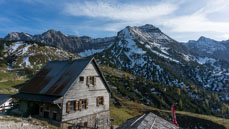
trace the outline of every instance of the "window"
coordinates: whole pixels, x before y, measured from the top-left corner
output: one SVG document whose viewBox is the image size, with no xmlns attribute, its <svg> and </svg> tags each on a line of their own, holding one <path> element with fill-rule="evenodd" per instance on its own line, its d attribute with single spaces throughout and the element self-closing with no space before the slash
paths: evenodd
<svg viewBox="0 0 229 129">
<path fill-rule="evenodd" d="M 88 99 L 82 99 L 78 101 L 74 100 L 75 101 L 68 101 L 66 104 L 66 112 L 68 113 L 80 110 L 81 111 L 83 109 L 87 109 L 88 107 Z"/>
<path fill-rule="evenodd" d="M 88 99 L 81 99 L 80 102 L 80 109 L 87 109 L 88 107 Z"/>
<path fill-rule="evenodd" d="M 96 76 L 88 76 L 87 79 L 87 85 L 90 86 L 95 86 L 96 84 Z"/>
<path fill-rule="evenodd" d="M 92 77 L 90 77 L 90 84 L 92 84 L 93 86 L 94 82 L 94 78 Z"/>
<path fill-rule="evenodd" d="M 74 111 L 75 109 L 75 105 L 74 101 L 70 101 L 70 111 Z"/>
<path fill-rule="evenodd" d="M 43 107 L 40 107 L 40 112 L 43 112 Z"/>
<path fill-rule="evenodd" d="M 57 114 L 56 112 L 53 112 L 53 120 L 56 120 Z"/>
<path fill-rule="evenodd" d="M 44 118 L 49 118 L 49 112 L 48 111 L 44 111 Z"/>
<path fill-rule="evenodd" d="M 84 122 L 83 125 L 85 127 L 89 126 L 88 125 L 88 122 Z"/>
<path fill-rule="evenodd" d="M 103 96 L 99 96 L 98 98 L 97 96 L 97 106 L 104 105 L 104 97 Z"/>
<path fill-rule="evenodd" d="M 68 101 L 66 104 L 66 112 L 68 113 L 73 111 L 77 108 L 75 107 L 76 105 L 75 101 Z"/>
<path fill-rule="evenodd" d="M 80 76 L 79 81 L 82 82 L 84 81 L 84 77 L 82 76 Z"/>
</svg>

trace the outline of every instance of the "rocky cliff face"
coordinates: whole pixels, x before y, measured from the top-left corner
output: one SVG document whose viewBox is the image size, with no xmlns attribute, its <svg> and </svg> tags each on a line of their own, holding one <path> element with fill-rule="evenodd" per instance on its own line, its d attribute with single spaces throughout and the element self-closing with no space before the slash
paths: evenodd
<svg viewBox="0 0 229 129">
<path fill-rule="evenodd" d="M 22 32 L 18 33 L 20 32 L 13 32 L 11 33 L 6 36 L 5 36 L 4 40 L 31 40 L 32 36 L 29 34 Z"/>
<path fill-rule="evenodd" d="M 194 53 L 199 55 L 201 56 L 205 56 L 211 58 L 219 59 L 222 60 L 229 61 L 228 54 L 229 56 L 229 40 L 225 41 L 218 41 L 208 38 L 201 36 L 197 41 L 193 40 L 191 40 L 184 44 L 186 47 L 188 49 Z"/>
<path fill-rule="evenodd" d="M 8 41 L 17 40 L 24 40 L 22 41 L 29 40 L 36 41 L 44 43 L 46 45 L 55 47 L 69 51 L 74 53 L 78 53 L 82 56 L 88 56 L 98 52 L 100 52 L 112 45 L 114 43 L 115 37 L 99 38 L 94 38 L 83 36 L 84 37 L 72 36 L 66 35 L 59 31 L 52 30 L 48 30 L 48 31 L 41 34 L 36 35 L 32 35 L 21 32 L 22 33 L 14 32 L 9 34 L 3 39 L 6 40 L 10 40 Z"/>
</svg>

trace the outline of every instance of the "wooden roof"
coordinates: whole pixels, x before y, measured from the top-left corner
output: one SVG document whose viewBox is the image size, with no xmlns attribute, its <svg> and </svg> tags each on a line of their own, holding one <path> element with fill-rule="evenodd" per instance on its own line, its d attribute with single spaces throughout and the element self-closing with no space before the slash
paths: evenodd
<svg viewBox="0 0 229 129">
<path fill-rule="evenodd" d="M 152 113 L 147 113 L 149 114 L 144 114 L 144 115 L 133 118 L 128 120 L 119 127 L 116 129 L 178 129 L 180 128 L 171 123 Z"/>
<path fill-rule="evenodd" d="M 89 63 L 93 61 L 98 70 L 101 75 L 104 82 L 109 92 L 109 89 L 104 77 L 103 76 L 97 65 L 94 58 L 90 58 L 92 59 L 79 59 L 71 61 L 54 61 L 50 62 L 33 77 L 27 84 L 18 91 L 21 93 L 26 93 L 39 94 L 48 95 L 59 96 L 63 96 L 71 86 L 72 84 L 86 67 Z"/>
<path fill-rule="evenodd" d="M 7 94 L 0 94 L 0 106 L 10 99 L 11 97 L 11 95 Z"/>
</svg>

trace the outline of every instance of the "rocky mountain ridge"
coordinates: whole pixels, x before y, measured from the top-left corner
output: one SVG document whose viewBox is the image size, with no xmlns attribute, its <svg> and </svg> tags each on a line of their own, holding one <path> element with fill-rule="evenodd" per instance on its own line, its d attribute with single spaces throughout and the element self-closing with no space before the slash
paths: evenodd
<svg viewBox="0 0 229 129">
<path fill-rule="evenodd" d="M 170 43 L 181 45 L 170 41 L 169 40 L 166 47 L 156 41 L 152 42 L 138 40 L 132 35 L 140 35 L 130 32 L 133 28 L 128 28 L 128 27 L 120 31 L 115 43 L 109 48 L 102 52 L 95 55 L 99 63 L 115 67 L 128 72 L 128 73 L 113 68 L 109 68 L 106 66 L 102 68 L 105 76 L 111 88 L 115 94 L 126 99 L 127 100 L 136 101 L 142 104 L 148 105 L 164 109 L 170 109 L 171 104 L 175 104 L 180 110 L 190 111 L 192 112 L 219 115 L 227 112 L 228 106 L 221 100 L 225 99 L 221 93 L 222 88 L 216 88 L 217 92 L 210 93 L 199 85 L 195 85 L 189 82 L 188 77 L 195 77 L 196 73 L 206 72 L 205 69 L 198 68 L 202 65 L 195 65 L 196 58 L 191 58 L 188 62 L 179 49 L 175 50 L 169 50 Z M 36 71 L 49 61 L 56 60 L 65 60 L 75 55 L 71 53 L 54 47 L 47 46 L 43 43 L 28 41 L 0 41 L 2 58 L 0 60 L 6 63 L 8 71 L 17 69 L 20 70 L 31 69 Z M 218 82 L 223 82 L 226 78 L 222 79 L 222 75 L 218 76 L 212 81 L 218 85 Z M 187 64 L 192 64 L 199 67 L 191 72 L 192 67 Z M 151 33 L 160 33 L 160 35 L 164 36 L 162 32 L 152 31 Z M 199 77 L 200 79 L 205 78 L 205 73 Z M 79 58 L 76 54 L 74 58 Z M 146 30 L 143 31 L 139 29 L 142 33 Z M 211 82 L 206 81 L 207 84 Z M 143 35 L 141 36 L 145 37 L 147 36 Z M 132 75 L 128 74 L 132 72 Z M 205 65 L 203 60 L 203 65 Z"/>
<path fill-rule="evenodd" d="M 38 70 L 44 66 L 47 62 L 55 60 L 67 60 L 70 58 L 81 58 L 81 57 L 75 54 L 59 49 L 50 46 L 46 46 L 43 44 L 38 42 L 18 41 L 0 41 L 0 58 L 1 56 L 0 62 L 2 62 L 2 61 L 7 64 L 7 68 L 8 70 L 19 69 L 29 69 L 34 70 L 32 71 Z"/>
<path fill-rule="evenodd" d="M 76 36 L 74 36 L 66 35 L 59 31 L 53 30 L 48 30 L 48 31 L 41 34 L 33 35 L 28 34 L 23 32 L 13 32 L 4 37 L 4 40 L 12 41 L 15 40 L 20 41 L 18 40 L 25 41 L 35 41 L 44 43 L 46 45 L 51 46 L 69 51 L 75 53 L 77 53 L 82 56 L 88 56 L 98 52 L 100 52 L 107 48 L 114 42 L 115 38 L 116 37 L 97 38 L 93 38 L 85 36 L 80 37 Z"/>
<path fill-rule="evenodd" d="M 218 41 L 202 36 L 197 40 L 191 40 L 186 43 L 184 43 L 184 47 L 185 45 L 187 49 L 194 53 L 200 55 L 198 56 L 203 56 L 216 59 L 227 61 L 229 61 L 228 54 L 229 56 L 229 40 L 223 41 Z"/>
<path fill-rule="evenodd" d="M 144 25 L 146 26 L 134 27 L 127 27 L 122 30 L 117 34 L 117 38 L 114 44 L 109 48 L 100 53 L 94 55 L 99 63 L 114 67 L 145 78 L 174 87 L 185 88 L 189 90 L 194 85 L 200 88 L 206 89 L 215 92 L 219 93 L 220 98 L 223 100 L 229 101 L 229 68 L 227 63 L 223 63 L 219 60 L 202 56 L 198 56 L 191 51 L 188 50 L 183 44 L 176 41 L 171 38 L 162 32 L 157 28 L 151 25 Z M 199 98 L 199 96 L 188 94 L 195 98 Z"/>
</svg>

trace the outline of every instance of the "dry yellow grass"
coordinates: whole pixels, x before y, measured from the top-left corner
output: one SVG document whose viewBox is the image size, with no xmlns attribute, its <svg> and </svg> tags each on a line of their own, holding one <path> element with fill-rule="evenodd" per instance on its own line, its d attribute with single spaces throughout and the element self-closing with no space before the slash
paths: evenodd
<svg viewBox="0 0 229 129">
<path fill-rule="evenodd" d="M 156 108 L 151 107 L 139 104 L 139 103 L 134 102 L 126 101 L 122 99 L 118 98 L 118 99 L 122 106 L 120 107 L 122 108 L 118 108 L 113 105 L 111 101 L 111 109 L 110 107 L 111 116 L 114 120 L 113 125 L 119 125 L 126 121 L 126 120 L 139 115 L 143 114 L 144 111 L 156 111 L 164 113 L 169 113 L 169 115 L 171 111 L 167 110 L 163 110 Z M 225 126 L 228 129 L 229 129 L 229 119 L 225 119 L 213 116 L 199 114 L 187 112 L 181 111 L 176 111 L 177 114 L 186 115 L 184 116 L 189 116 L 202 119 L 211 121 L 218 124 Z"/>
</svg>

